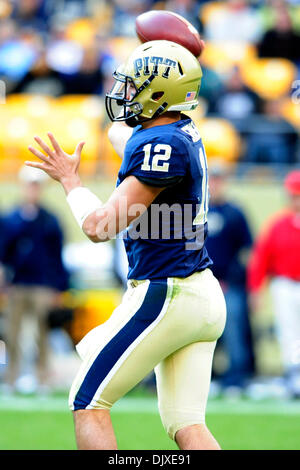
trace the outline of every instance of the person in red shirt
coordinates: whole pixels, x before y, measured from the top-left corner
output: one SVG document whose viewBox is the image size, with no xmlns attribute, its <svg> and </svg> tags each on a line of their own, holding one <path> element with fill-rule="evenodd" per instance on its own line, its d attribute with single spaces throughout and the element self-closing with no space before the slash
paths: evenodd
<svg viewBox="0 0 300 470">
<path fill-rule="evenodd" d="M 250 291 L 253 305 L 257 304 L 259 293 L 266 279 L 270 279 L 270 285 L 274 308 L 276 327 L 286 379 L 287 390 L 291 396 L 300 398 L 300 170 L 295 170 L 288 174 L 285 180 L 284 185 L 288 195 L 289 201 L 287 209 L 277 214 L 257 238 L 248 266 L 248 287 Z"/>
</svg>

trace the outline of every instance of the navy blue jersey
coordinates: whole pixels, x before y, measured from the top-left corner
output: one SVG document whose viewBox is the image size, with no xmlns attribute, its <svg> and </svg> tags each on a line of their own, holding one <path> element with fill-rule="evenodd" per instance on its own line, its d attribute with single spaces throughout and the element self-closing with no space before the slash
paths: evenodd
<svg viewBox="0 0 300 470">
<path fill-rule="evenodd" d="M 186 277 L 197 271 L 203 270 L 212 264 L 204 245 L 207 232 L 208 189 L 207 184 L 207 166 L 204 148 L 198 131 L 191 119 L 185 117 L 181 120 L 170 124 L 144 129 L 140 126 L 135 129 L 125 148 L 124 158 L 119 172 L 117 186 L 129 175 L 133 175 L 146 184 L 165 188 L 155 199 L 144 214 L 134 221 L 123 235 L 129 264 L 128 279 L 160 279 L 168 277 Z"/>
</svg>

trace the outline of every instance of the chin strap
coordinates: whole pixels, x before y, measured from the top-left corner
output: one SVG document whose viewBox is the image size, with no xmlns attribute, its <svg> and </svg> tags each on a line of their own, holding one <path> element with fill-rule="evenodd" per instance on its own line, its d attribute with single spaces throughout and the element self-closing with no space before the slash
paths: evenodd
<svg viewBox="0 0 300 470">
<path fill-rule="evenodd" d="M 154 114 L 151 118 L 139 119 L 139 116 L 133 116 L 125 120 L 126 124 L 130 127 L 136 127 L 136 126 L 148 121 L 152 120 L 156 118 L 162 114 L 168 105 L 167 101 L 166 103 L 165 101 L 156 111 Z"/>
<path fill-rule="evenodd" d="M 154 114 L 151 119 L 157 118 L 160 114 L 162 114 L 168 105 L 167 101 L 166 103 L 165 101 L 156 111 Z"/>
<path fill-rule="evenodd" d="M 133 128 L 140 124 L 142 124 L 140 123 L 145 121 L 140 121 L 138 118 L 138 116 L 132 116 L 132 117 L 125 119 L 125 123 L 130 127 Z"/>
</svg>

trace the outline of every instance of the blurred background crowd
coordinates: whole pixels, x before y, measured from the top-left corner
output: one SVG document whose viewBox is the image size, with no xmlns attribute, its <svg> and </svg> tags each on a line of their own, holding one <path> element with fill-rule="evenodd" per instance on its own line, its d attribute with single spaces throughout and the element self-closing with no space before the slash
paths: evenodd
<svg viewBox="0 0 300 470">
<path fill-rule="evenodd" d="M 193 117 L 202 123 L 202 135 L 206 138 L 208 156 L 220 156 L 230 162 L 238 162 L 241 168 L 253 164 L 263 164 L 279 173 L 284 166 L 299 163 L 299 137 L 300 116 L 298 103 L 299 87 L 297 80 L 300 61 L 300 7 L 297 1 L 270 0 L 266 1 L 231 0 L 225 1 L 170 0 L 166 1 L 142 0 L 22 0 L 0 0 L 0 78 L 5 84 L 8 105 L 0 110 L 1 130 L 1 146 L 6 151 L 1 157 L 1 166 L 6 172 L 15 170 L 11 157 L 23 159 L 24 139 L 31 135 L 33 128 L 44 131 L 44 120 L 60 136 L 63 122 L 68 128 L 62 136 L 62 142 L 71 147 L 79 136 L 87 139 L 85 170 L 92 174 L 100 164 L 113 172 L 110 151 L 96 134 L 105 133 L 107 119 L 103 110 L 103 94 L 110 88 L 112 71 L 138 43 L 135 33 L 135 17 L 148 9 L 167 9 L 183 15 L 200 31 L 206 42 L 206 49 L 200 59 L 204 74 L 201 92 L 201 103 Z"/>
<path fill-rule="evenodd" d="M 86 140 L 81 171 L 89 185 L 104 198 L 111 192 L 120 162 L 107 138 L 108 120 L 104 107 L 104 97 L 112 83 L 112 72 L 139 43 L 135 33 L 135 17 L 149 9 L 165 9 L 181 14 L 198 29 L 207 46 L 199 60 L 203 69 L 199 108 L 190 113 L 200 129 L 210 164 L 210 186 L 211 198 L 208 249 L 215 263 L 214 272 L 222 284 L 228 308 L 228 322 L 216 355 L 212 393 L 245 394 L 260 398 L 269 393 L 298 398 L 300 394 L 300 263 L 296 258 L 300 250 L 299 163 L 300 95 L 300 2 L 279 0 L 259 1 L 234 0 L 224 1 L 180 0 L 0 0 L 0 197 L 2 206 L 0 252 L 2 267 L 2 299 L 0 321 L 0 337 L 5 343 L 8 366 L 0 366 L 3 390 L 27 393 L 68 385 L 79 365 L 73 347 L 89 329 L 106 320 L 119 301 L 125 281 L 126 261 L 119 241 L 99 246 L 83 240 L 68 211 L 62 194 L 55 185 L 49 185 L 40 175 L 20 169 L 28 156 L 27 148 L 36 134 L 43 136 L 51 129 L 66 152 L 72 153 L 79 140 Z M 277 241 L 277 250 L 265 256 L 270 246 L 259 233 L 267 217 L 288 204 L 290 217 L 285 223 L 287 230 Z M 277 316 L 269 298 L 259 299 L 257 294 L 269 277 L 288 280 L 287 285 L 278 285 L 275 290 L 295 300 L 287 310 L 285 300 Z M 287 268 L 280 257 L 278 263 L 267 263 L 288 247 L 293 259 Z M 293 171 L 294 184 L 285 183 L 286 200 L 283 181 Z M 295 349 L 286 354 L 287 344 Z M 271 384 L 265 377 L 275 377 Z M 259 320 L 255 314 L 262 313 Z"/>
</svg>

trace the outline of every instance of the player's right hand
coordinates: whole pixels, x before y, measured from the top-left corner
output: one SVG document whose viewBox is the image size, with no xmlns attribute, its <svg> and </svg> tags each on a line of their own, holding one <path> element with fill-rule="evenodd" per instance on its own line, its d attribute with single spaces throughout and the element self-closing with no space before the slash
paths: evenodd
<svg viewBox="0 0 300 470">
<path fill-rule="evenodd" d="M 51 141 L 53 148 L 52 150 L 40 137 L 36 136 L 34 139 L 46 154 L 46 155 L 39 150 L 31 146 L 28 147 L 29 151 L 39 158 L 43 163 L 27 161 L 24 163 L 29 166 L 43 170 L 53 179 L 61 183 L 67 193 L 74 188 L 81 185 L 80 179 L 78 173 L 80 162 L 82 149 L 85 143 L 86 142 L 80 142 L 77 146 L 74 154 L 70 155 L 64 152 L 56 140 L 52 133 L 48 133 L 49 140 Z"/>
</svg>

